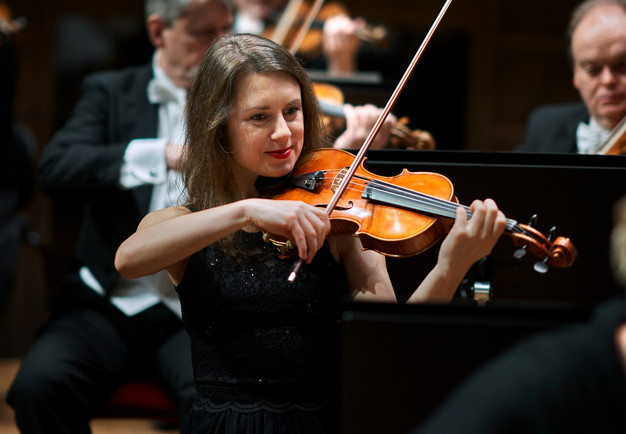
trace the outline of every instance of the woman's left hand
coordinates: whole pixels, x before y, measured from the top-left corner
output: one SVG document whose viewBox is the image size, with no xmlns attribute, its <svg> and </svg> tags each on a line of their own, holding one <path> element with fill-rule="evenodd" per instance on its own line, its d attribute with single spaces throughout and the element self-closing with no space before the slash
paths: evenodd
<svg viewBox="0 0 626 434">
<path fill-rule="evenodd" d="M 470 206 L 472 217 L 468 219 L 466 210 L 461 207 L 457 207 L 455 223 L 442 244 L 439 254 L 438 265 L 466 269 L 483 257 L 489 254 L 505 229 L 506 223 L 506 217 L 498 208 L 495 202 L 491 199 L 487 199 L 483 202 L 476 199 Z"/>
</svg>

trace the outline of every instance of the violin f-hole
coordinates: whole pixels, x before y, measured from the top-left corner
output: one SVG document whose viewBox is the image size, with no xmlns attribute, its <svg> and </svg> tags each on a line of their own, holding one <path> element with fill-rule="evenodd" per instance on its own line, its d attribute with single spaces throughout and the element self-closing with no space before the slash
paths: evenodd
<svg viewBox="0 0 626 434">
<path fill-rule="evenodd" d="M 347 211 L 353 208 L 355 206 L 354 205 L 353 201 L 347 201 L 347 203 L 351 206 L 347 207 L 343 207 L 343 206 L 336 205 L 334 209 L 342 211 Z M 328 204 L 315 204 L 314 206 L 321 208 L 327 208 Z"/>
</svg>

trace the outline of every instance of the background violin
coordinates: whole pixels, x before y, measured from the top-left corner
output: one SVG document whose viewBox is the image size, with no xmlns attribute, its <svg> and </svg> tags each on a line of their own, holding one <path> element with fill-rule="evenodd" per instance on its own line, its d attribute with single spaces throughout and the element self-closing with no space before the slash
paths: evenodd
<svg viewBox="0 0 626 434">
<path fill-rule="evenodd" d="M 338 2 L 333 2 L 322 4 L 323 2 L 308 3 L 303 0 L 290 0 L 276 25 L 268 25 L 262 35 L 286 47 L 293 53 L 297 53 L 305 59 L 312 59 L 321 55 L 323 40 L 322 32 L 324 23 L 328 18 L 339 15 L 349 16 L 348 10 Z M 356 34 L 360 40 L 367 42 L 377 47 L 384 48 L 389 42 L 387 29 L 383 26 L 374 26 L 363 20 L 359 20 L 359 24 L 356 29 Z"/>
<path fill-rule="evenodd" d="M 11 9 L 9 7 L 5 2 L 0 2 L 0 34 L 6 36 L 10 36 L 14 34 L 23 29 L 26 25 L 26 19 L 22 17 L 17 18 L 13 18 Z M 0 44 L 3 42 L 0 38 Z"/>
<path fill-rule="evenodd" d="M 345 115 L 342 107 L 344 103 L 344 96 L 341 90 L 337 87 L 333 85 L 325 83 L 313 83 L 314 89 L 324 116 L 324 121 L 326 129 L 329 134 L 342 129 L 345 127 Z M 416 129 L 412 130 L 409 126 L 409 117 L 402 117 L 398 119 L 391 132 L 389 147 L 396 149 L 427 150 L 433 150 L 436 146 L 435 140 L 431 134 L 425 130 Z"/>
<path fill-rule="evenodd" d="M 419 173 L 404 171 L 395 177 L 384 177 L 371 173 L 361 163 L 330 215 L 331 235 L 353 235 L 359 237 L 365 249 L 373 250 L 388 256 L 404 257 L 418 254 L 430 248 L 449 231 L 456 216 L 456 208 L 463 206 L 471 217 L 470 208 L 458 204 L 452 183 L 445 176 L 435 173 Z M 326 208 L 336 189 L 342 182 L 355 157 L 350 152 L 334 149 L 321 149 L 309 153 L 302 157 L 284 190 L 271 198 L 281 200 L 299 200 L 317 207 Z M 528 250 L 541 260 L 535 266 L 535 270 L 544 273 L 548 266 L 569 267 L 577 257 L 577 250 L 568 238 L 558 237 L 552 241 L 554 234 L 547 237 L 531 227 L 507 218 L 505 231 L 518 247 L 514 257 L 521 258 Z M 290 243 L 270 235 L 266 237 L 276 244 L 284 255 L 288 254 Z"/>
</svg>

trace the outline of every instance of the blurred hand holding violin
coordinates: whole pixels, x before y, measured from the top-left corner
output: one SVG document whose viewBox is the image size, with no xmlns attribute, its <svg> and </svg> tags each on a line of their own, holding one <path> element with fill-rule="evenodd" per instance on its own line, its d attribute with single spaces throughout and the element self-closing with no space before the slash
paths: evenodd
<svg viewBox="0 0 626 434">
<path fill-rule="evenodd" d="M 334 148 L 345 149 L 358 149 L 363 143 L 372 127 L 383 110 L 371 104 L 360 106 L 345 104 L 343 94 L 339 88 L 327 83 L 314 83 L 314 90 L 325 116 L 324 121 L 327 133 L 338 137 L 334 144 Z M 397 118 L 390 114 L 383 124 L 379 133 L 372 143 L 372 149 L 386 148 L 418 150 L 430 150 L 435 149 L 436 145 L 435 139 L 428 131 L 416 129 L 412 130 L 408 127 L 409 121 L 408 117 Z"/>
<path fill-rule="evenodd" d="M 358 33 L 358 29 L 363 27 L 366 23 L 361 19 L 352 19 L 343 13 L 329 18 L 324 22 L 323 29 L 323 53 L 328 65 L 327 69 L 330 74 L 338 74 L 354 72 L 358 69 L 357 64 L 357 57 L 361 42 Z"/>
<path fill-rule="evenodd" d="M 336 72 L 346 73 L 356 71 L 356 56 L 361 43 L 365 41 L 375 46 L 384 47 L 388 41 L 388 33 L 384 26 L 374 26 L 368 23 L 362 18 L 351 19 L 347 9 L 338 2 L 325 3 L 321 0 L 309 3 L 303 0 L 289 0 L 280 18 L 276 24 L 268 24 L 262 34 L 272 40 L 288 48 L 292 53 L 309 60 L 324 54 L 329 62 L 335 63 Z"/>
<path fill-rule="evenodd" d="M 12 11 L 6 3 L 7 2 L 0 2 L 0 35 L 5 36 L 10 36 L 14 34 L 23 29 L 26 25 L 26 19 L 22 17 L 17 18 L 13 18 Z M 3 42 L 3 38 L 0 38 L 0 46 Z"/>
<path fill-rule="evenodd" d="M 359 149 L 364 142 L 380 115 L 382 109 L 378 108 L 371 104 L 356 106 L 349 104 L 344 104 L 342 108 L 345 116 L 345 132 L 338 137 L 334 144 L 333 148 L 344 149 Z M 397 121 L 396 117 L 390 114 L 385 120 L 379 132 L 371 145 L 371 149 L 380 149 L 386 147 L 390 141 L 393 129 Z"/>
</svg>

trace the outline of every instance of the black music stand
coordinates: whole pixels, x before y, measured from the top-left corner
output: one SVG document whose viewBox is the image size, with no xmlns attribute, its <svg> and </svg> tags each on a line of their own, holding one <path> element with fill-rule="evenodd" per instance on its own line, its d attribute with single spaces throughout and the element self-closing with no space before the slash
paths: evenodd
<svg viewBox="0 0 626 434">
<path fill-rule="evenodd" d="M 340 392 L 340 434 L 375 434 L 386 433 L 399 434 L 408 433 L 424 420 L 465 377 L 477 368 L 521 339 L 534 333 L 563 325 L 579 323 L 589 319 L 589 309 L 548 306 L 485 307 L 469 306 L 352 304 L 344 311 L 342 323 L 341 385 Z"/>
</svg>

